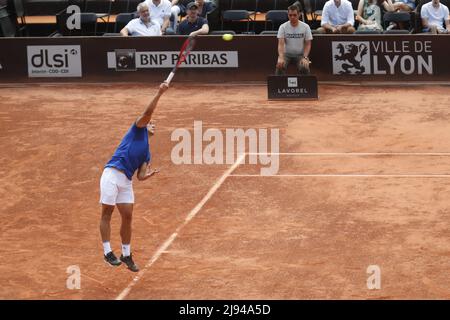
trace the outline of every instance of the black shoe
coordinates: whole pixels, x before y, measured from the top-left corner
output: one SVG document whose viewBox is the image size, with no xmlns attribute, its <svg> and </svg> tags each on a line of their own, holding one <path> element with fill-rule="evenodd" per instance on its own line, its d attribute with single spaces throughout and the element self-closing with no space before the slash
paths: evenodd
<svg viewBox="0 0 450 320">
<path fill-rule="evenodd" d="M 116 257 L 112 251 L 105 255 L 104 256 L 104 261 L 113 266 L 119 266 L 121 265 L 121 261 Z"/>
<path fill-rule="evenodd" d="M 139 270 L 138 266 L 135 264 L 132 258 L 132 255 L 125 257 L 122 254 L 120 257 L 120 261 L 121 261 L 127 265 L 127 268 L 133 272 L 138 272 Z"/>
</svg>

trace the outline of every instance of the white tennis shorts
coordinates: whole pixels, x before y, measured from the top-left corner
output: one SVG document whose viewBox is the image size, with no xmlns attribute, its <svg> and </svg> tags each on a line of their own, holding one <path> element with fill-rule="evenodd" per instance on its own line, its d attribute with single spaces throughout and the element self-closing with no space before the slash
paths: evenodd
<svg viewBox="0 0 450 320">
<path fill-rule="evenodd" d="M 126 175 L 120 171 L 109 167 L 104 169 L 103 173 L 100 180 L 100 203 L 108 205 L 114 205 L 117 203 L 134 203 L 134 194 L 133 190 L 132 181 L 128 179 Z"/>
</svg>

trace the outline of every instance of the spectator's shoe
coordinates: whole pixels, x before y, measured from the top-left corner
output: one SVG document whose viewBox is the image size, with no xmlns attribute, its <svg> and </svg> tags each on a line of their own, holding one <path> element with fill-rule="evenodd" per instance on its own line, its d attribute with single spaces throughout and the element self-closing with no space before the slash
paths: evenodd
<svg viewBox="0 0 450 320">
<path fill-rule="evenodd" d="M 390 22 L 389 26 L 385 29 L 388 30 L 392 30 L 397 28 L 397 26 L 395 22 Z"/>
<path fill-rule="evenodd" d="M 132 258 L 132 255 L 124 257 L 125 256 L 121 255 L 120 260 L 127 265 L 127 268 L 133 272 L 138 272 L 139 270 L 138 266 L 135 264 Z"/>
<path fill-rule="evenodd" d="M 104 254 L 104 258 L 105 262 L 112 266 L 119 266 L 121 265 L 121 261 L 116 257 L 112 251 L 105 255 Z"/>
</svg>

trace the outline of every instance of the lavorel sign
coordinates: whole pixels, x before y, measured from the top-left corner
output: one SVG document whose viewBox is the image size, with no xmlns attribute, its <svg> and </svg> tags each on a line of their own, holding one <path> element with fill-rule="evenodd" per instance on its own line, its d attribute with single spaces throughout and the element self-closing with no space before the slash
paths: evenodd
<svg viewBox="0 0 450 320">
<path fill-rule="evenodd" d="M 79 45 L 61 45 L 57 46 L 27 46 L 28 74 L 29 77 L 82 77 L 81 54 L 81 49 Z"/>
<path fill-rule="evenodd" d="M 432 41 L 422 40 L 380 40 L 376 41 L 332 41 L 333 74 L 338 75 L 433 75 L 433 62 Z"/>
</svg>

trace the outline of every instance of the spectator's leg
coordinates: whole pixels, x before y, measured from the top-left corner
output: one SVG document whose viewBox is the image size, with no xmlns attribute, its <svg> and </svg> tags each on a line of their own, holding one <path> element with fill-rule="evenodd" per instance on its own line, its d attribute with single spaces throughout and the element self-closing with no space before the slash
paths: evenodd
<svg viewBox="0 0 450 320">
<path fill-rule="evenodd" d="M 404 2 L 403 5 L 401 9 L 402 10 L 406 12 L 411 12 L 412 10 L 412 8 L 406 4 Z"/>
<path fill-rule="evenodd" d="M 316 32 L 320 34 L 324 34 L 327 33 L 326 29 L 322 27 L 318 27 L 320 28 L 316 29 Z"/>
<path fill-rule="evenodd" d="M 178 25 L 179 17 L 181 9 L 179 9 L 181 8 L 177 5 L 171 7 L 171 13 L 173 20 L 171 24 L 171 26 L 175 33 L 176 33 Z"/>
<path fill-rule="evenodd" d="M 429 30 L 430 28 L 430 33 L 433 34 L 438 34 L 438 30 L 437 26 L 434 25 L 430 25 Z"/>
<path fill-rule="evenodd" d="M 172 27 L 168 27 L 166 30 L 165 34 L 168 35 L 175 35 L 176 33 Z"/>
<path fill-rule="evenodd" d="M 343 34 L 353 34 L 355 32 L 355 28 L 352 26 L 348 27 L 344 27 L 341 29 Z"/>
</svg>

